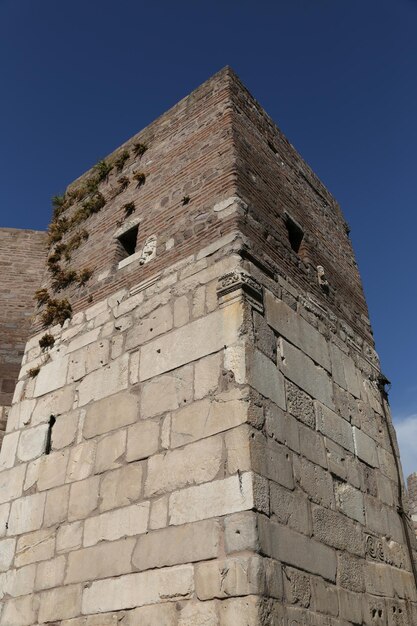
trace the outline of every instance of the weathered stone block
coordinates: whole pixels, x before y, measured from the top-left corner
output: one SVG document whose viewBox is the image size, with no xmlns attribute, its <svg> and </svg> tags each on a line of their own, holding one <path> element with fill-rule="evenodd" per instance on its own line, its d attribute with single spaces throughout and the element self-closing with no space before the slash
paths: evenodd
<svg viewBox="0 0 417 626">
<path fill-rule="evenodd" d="M 308 498 L 302 491 L 291 491 L 277 484 L 270 484 L 270 499 L 271 511 L 276 517 L 277 521 L 292 528 L 297 531 L 307 535 L 311 535 L 312 528 L 310 507 Z"/>
<path fill-rule="evenodd" d="M 10 409 L 8 414 L 6 432 L 10 432 L 21 428 L 26 425 L 31 421 L 32 415 L 34 408 L 37 403 L 36 399 L 22 399 L 24 400 L 16 401 Z"/>
<path fill-rule="evenodd" d="M 66 521 L 68 512 L 69 494 L 70 488 L 69 484 L 53 489 L 46 492 L 46 500 L 44 518 L 44 525 L 48 527 L 49 526 Z"/>
<path fill-rule="evenodd" d="M 353 434 L 355 447 L 355 451 L 358 457 L 366 463 L 372 467 L 379 467 L 377 451 L 375 442 L 367 434 L 355 427 L 353 427 Z"/>
<path fill-rule="evenodd" d="M 308 460 L 302 457 L 294 457 L 293 463 L 294 469 L 294 476 L 296 481 L 300 486 L 311 498 L 316 504 L 321 504 L 330 508 L 334 508 L 333 482 L 330 474 L 325 470 L 319 466 L 309 462 Z"/>
<path fill-rule="evenodd" d="M 94 464 L 96 447 L 96 443 L 88 440 L 70 449 L 69 459 L 67 469 L 66 482 L 70 482 L 82 480 L 88 477 L 92 473 Z"/>
<path fill-rule="evenodd" d="M 365 589 L 364 578 L 364 561 L 347 553 L 343 552 L 338 554 L 338 584 L 346 589 L 354 592 L 363 593 Z"/>
<path fill-rule="evenodd" d="M 81 604 L 82 590 L 81 585 L 67 585 L 63 587 L 46 591 L 40 595 L 39 615 L 38 619 L 39 623 L 50 622 L 54 620 L 68 619 L 77 616 L 81 610 Z"/>
<path fill-rule="evenodd" d="M 36 622 L 36 616 L 37 610 L 35 597 L 33 595 L 29 595 L 19 598 L 9 600 L 5 603 L 0 622 L 2 626 L 33 626 Z"/>
<path fill-rule="evenodd" d="M 147 531 L 150 505 L 149 502 L 145 502 L 121 508 L 114 511 L 110 511 L 97 516 L 91 517 L 85 520 L 83 545 L 87 547 L 103 541 L 114 541 L 125 536 L 131 536 L 140 535 Z"/>
<path fill-rule="evenodd" d="M 267 602 L 264 610 L 264 602 L 257 596 L 244 596 L 246 597 L 226 599 L 219 603 L 219 626 L 234 626 L 240 624 L 245 624 L 245 626 L 259 626 L 259 624 L 267 626 L 269 618 L 275 619 Z M 281 626 L 278 618 L 274 622 L 279 626 Z"/>
<path fill-rule="evenodd" d="M 332 549 L 325 545 L 296 532 L 286 526 L 279 525 L 272 521 L 260 516 L 259 523 L 260 543 L 262 551 L 266 554 L 282 562 L 302 569 L 311 573 L 320 575 L 327 580 L 335 582 L 337 565 L 336 552 Z"/>
<path fill-rule="evenodd" d="M 318 577 L 311 578 L 312 588 L 312 607 L 317 611 L 324 612 L 328 615 L 335 616 L 339 615 L 339 600 L 337 587 Z"/>
<path fill-rule="evenodd" d="M 182 607 L 178 616 L 178 626 L 216 626 L 219 624 L 218 619 L 216 602 L 203 602 L 205 603 L 188 601 Z"/>
<path fill-rule="evenodd" d="M 126 353 L 121 356 L 100 369 L 92 372 L 85 377 L 80 383 L 78 387 L 78 405 L 83 406 L 91 401 L 100 399 L 114 394 L 121 390 L 126 389 L 128 385 L 128 365 L 129 355 Z"/>
<path fill-rule="evenodd" d="M 336 502 L 339 510 L 349 517 L 365 525 L 365 507 L 363 494 L 358 490 L 346 483 L 340 483 L 335 485 Z"/>
<path fill-rule="evenodd" d="M 54 360 L 42 366 L 36 380 L 34 393 L 34 397 L 42 396 L 52 391 L 59 389 L 65 385 L 67 376 L 69 358 L 67 355 Z"/>
<path fill-rule="evenodd" d="M 55 544 L 55 529 L 43 529 L 23 536 L 18 539 L 16 548 L 15 565 L 17 568 L 34 562 L 47 560 L 52 558 L 54 554 Z"/>
<path fill-rule="evenodd" d="M 232 372 L 235 382 L 239 384 L 247 383 L 247 376 L 246 365 L 248 349 L 248 345 L 241 343 L 226 348 L 224 349 L 224 369 Z"/>
<path fill-rule="evenodd" d="M 325 447 L 324 439 L 323 435 L 301 424 L 299 425 L 300 447 L 300 453 L 315 464 L 327 469 L 327 457 Z"/>
<path fill-rule="evenodd" d="M 126 392 L 117 393 L 114 395 L 95 402 L 87 408 L 83 431 L 83 437 L 90 438 L 111 431 L 136 422 L 139 417 L 139 399 L 137 395 Z"/>
<path fill-rule="evenodd" d="M 254 506 L 254 500 L 252 474 L 248 472 L 243 474 L 201 485 L 191 487 L 172 493 L 169 500 L 169 516 L 170 524 L 177 525 L 250 509 Z"/>
<path fill-rule="evenodd" d="M 15 460 L 16 454 L 20 433 L 21 432 L 12 432 L 12 433 L 5 435 L 2 441 L 0 451 L 0 470 L 1 470 L 13 467 Z"/>
<path fill-rule="evenodd" d="M 254 431 L 248 424 L 242 424 L 241 426 L 232 429 L 226 432 L 225 437 L 225 444 L 227 455 L 227 470 L 230 475 L 240 471 L 240 472 L 252 470 L 251 453 L 251 434 L 254 435 Z"/>
<path fill-rule="evenodd" d="M 389 534 L 389 523 L 387 515 L 387 507 L 385 506 L 375 498 L 366 495 L 365 499 L 366 521 L 367 527 L 376 532 L 382 535 L 386 535 Z"/>
<path fill-rule="evenodd" d="M 222 353 L 220 352 L 198 360 L 195 365 L 194 388 L 195 399 L 201 399 L 218 388 L 220 373 L 221 373 Z"/>
<path fill-rule="evenodd" d="M 248 383 L 255 388 L 260 394 L 276 403 L 282 410 L 286 408 L 285 396 L 284 379 L 281 373 L 274 362 L 258 350 L 254 349 L 248 356 Z"/>
<path fill-rule="evenodd" d="M 69 358 L 68 375 L 68 382 L 71 383 L 79 380 L 91 372 L 102 367 L 108 363 L 110 356 L 110 345 L 108 340 L 102 339 L 83 348 L 71 354 Z"/>
<path fill-rule="evenodd" d="M 297 605 L 303 607 L 309 607 L 312 599 L 312 585 L 310 581 L 310 576 L 309 576 L 298 570 L 290 567 L 285 567 L 283 576 L 285 597 L 288 603 Z"/>
<path fill-rule="evenodd" d="M 52 448 L 56 450 L 68 446 L 74 442 L 76 436 L 80 415 L 80 411 L 73 411 L 67 414 L 59 416 L 54 425 L 51 440 Z"/>
<path fill-rule="evenodd" d="M 168 451 L 162 454 L 152 456 L 148 462 L 148 471 L 145 486 L 145 496 L 151 496 L 173 491 L 185 486 L 213 480 L 219 472 L 222 464 L 222 453 L 223 445 L 221 436 L 208 438 L 184 447 L 178 450 Z"/>
<path fill-rule="evenodd" d="M 265 309 L 267 322 L 281 335 L 301 350 L 317 363 L 330 372 L 331 371 L 329 351 L 325 337 L 281 300 L 276 299 L 267 289 L 265 292 Z"/>
<path fill-rule="evenodd" d="M 176 626 L 177 622 L 177 611 L 175 603 L 167 601 L 160 604 L 157 604 L 140 607 L 126 613 L 125 616 L 126 626 Z M 99 624 L 91 626 L 101 626 L 101 621 Z"/>
<path fill-rule="evenodd" d="M 246 511 L 241 513 L 236 513 L 226 517 L 224 521 L 225 527 L 225 548 L 227 553 L 243 551 L 245 550 L 252 551 L 257 551 L 259 547 L 258 541 L 257 520 L 256 514 L 250 511 Z"/>
<path fill-rule="evenodd" d="M 123 464 L 123 457 L 126 447 L 126 430 L 121 430 L 110 434 L 99 441 L 97 445 L 97 449 L 95 457 L 95 462 L 94 473 L 101 473 L 110 469 L 115 469 L 119 467 Z"/>
<path fill-rule="evenodd" d="M 150 513 L 149 518 L 149 528 L 152 530 L 166 527 L 168 520 L 168 496 L 163 496 L 163 497 L 156 499 L 152 501 Z"/>
<path fill-rule="evenodd" d="M 22 464 L 10 469 L 0 472 L 0 504 L 19 497 L 22 493 L 23 483 L 26 469 L 26 465 Z"/>
<path fill-rule="evenodd" d="M 385 564 L 379 563 L 365 562 L 364 568 L 365 582 L 365 586 L 366 592 L 378 596 L 393 597 L 394 591 L 392 572 Z"/>
<path fill-rule="evenodd" d="M 345 516 L 331 510 L 315 506 L 314 505 L 312 510 L 313 530 L 316 539 L 339 550 L 345 550 L 353 554 L 360 556 L 364 556 L 365 551 L 363 537 L 362 528 Z"/>
<path fill-rule="evenodd" d="M 280 368 L 285 377 L 290 379 L 294 383 L 314 398 L 318 400 L 330 408 L 334 409 L 332 385 L 330 376 L 322 367 L 317 365 L 307 356 L 302 352 L 281 338 L 279 341 L 280 345 L 281 359 Z"/>
<path fill-rule="evenodd" d="M 141 418 L 148 418 L 168 411 L 177 409 L 192 400 L 193 376 L 193 365 L 178 369 L 171 373 L 156 378 L 144 384 L 142 388 L 141 397 Z"/>
<path fill-rule="evenodd" d="M 82 522 L 79 521 L 60 526 L 57 530 L 56 537 L 56 547 L 57 553 L 63 553 L 80 548 L 82 544 L 83 528 Z"/>
<path fill-rule="evenodd" d="M 300 453 L 300 443 L 299 426 L 296 419 L 291 415 L 285 412 L 274 404 L 271 404 L 266 411 L 265 427 L 267 435 L 273 439 L 285 445 L 290 449 L 296 452 Z"/>
<path fill-rule="evenodd" d="M 171 433 L 171 447 L 178 447 L 232 428 L 247 421 L 248 411 L 248 402 L 240 398 L 241 394 L 240 390 L 215 395 L 212 399 L 207 398 L 196 402 L 175 412 L 172 416 Z"/>
<path fill-rule="evenodd" d="M 66 561 L 65 556 L 60 556 L 53 559 L 39 563 L 37 567 L 36 580 L 34 588 L 37 590 L 41 590 L 56 587 L 63 584 L 65 571 Z"/>
<path fill-rule="evenodd" d="M 294 486 L 294 480 L 292 466 L 292 457 L 288 449 L 282 445 L 269 438 L 264 437 L 260 433 L 256 433 L 250 440 L 251 448 L 252 468 L 256 473 L 284 486 L 292 489 Z"/>
<path fill-rule="evenodd" d="M 138 500 L 142 490 L 142 473 L 143 469 L 141 464 L 136 463 L 107 473 L 103 476 L 100 487 L 100 510 L 101 512 L 127 505 Z"/>
<path fill-rule="evenodd" d="M 146 380 L 217 351 L 228 345 L 235 343 L 238 339 L 238 332 L 243 320 L 243 309 L 241 303 L 235 303 L 184 326 L 148 343 L 141 351 L 140 372 L 140 380 Z"/>
<path fill-rule="evenodd" d="M 246 556 L 230 558 L 219 561 L 214 561 L 197 564 L 195 568 L 195 577 L 196 593 L 199 600 L 209 600 L 215 598 L 225 598 L 235 595 L 263 594 L 264 588 L 264 570 L 262 557 L 255 555 L 250 557 Z"/>
<path fill-rule="evenodd" d="M 315 428 L 316 421 L 313 401 L 310 396 L 309 396 L 295 385 L 287 380 L 285 384 L 286 388 L 287 410 L 290 413 L 300 421 L 304 423 L 311 428 Z"/>
<path fill-rule="evenodd" d="M 143 344 L 148 341 L 153 339 L 159 335 L 166 333 L 173 327 L 173 317 L 171 307 L 170 305 L 165 305 L 157 309 L 147 318 L 139 320 L 128 332 L 126 340 L 126 349 L 129 350 Z"/>
<path fill-rule="evenodd" d="M 182 296 L 174 300 L 174 327 L 180 327 L 188 323 L 190 315 L 189 308 L 188 299 L 186 295 Z"/>
<path fill-rule="evenodd" d="M 10 503 L 6 503 L 2 505 L 0 505 L 0 537 L 2 537 L 6 534 L 7 528 L 7 524 L 9 516 L 11 504 Z"/>
<path fill-rule="evenodd" d="M 62 485 L 65 481 L 67 467 L 69 455 L 69 449 L 55 452 L 41 458 L 39 464 L 37 480 L 37 486 L 40 491 L 50 489 L 54 487 Z"/>
<path fill-rule="evenodd" d="M 21 498 L 13 502 L 11 508 L 8 525 L 8 535 L 12 535 L 21 534 L 37 530 L 41 527 L 43 519 L 45 504 L 46 494 L 42 493 L 43 494 L 36 494 Z"/>
<path fill-rule="evenodd" d="M 50 416 L 53 415 L 57 417 L 70 411 L 73 407 L 75 396 L 75 385 L 66 385 L 65 387 L 57 389 L 40 398 L 36 401 L 36 405 L 33 409 L 30 421 L 32 425 L 49 422 Z"/>
<path fill-rule="evenodd" d="M 71 484 L 68 514 L 68 520 L 71 521 L 87 517 L 89 515 L 97 508 L 99 497 L 99 483 L 100 479 L 98 476 L 94 476 L 85 480 Z"/>
<path fill-rule="evenodd" d="M 126 459 L 128 462 L 147 458 L 156 453 L 159 447 L 159 439 L 160 427 L 158 421 L 144 420 L 146 421 L 140 421 L 136 424 L 128 428 L 127 435 L 127 444 Z"/>
<path fill-rule="evenodd" d="M 220 526 L 218 520 L 206 520 L 175 527 L 171 527 L 148 533 L 139 537 L 133 556 L 133 564 L 138 570 L 143 570 L 215 558 L 218 554 L 220 542 Z"/>
<path fill-rule="evenodd" d="M 354 447 L 352 427 L 347 421 L 325 406 L 317 402 L 315 404 L 317 419 L 317 429 L 325 435 L 337 443 L 350 452 L 354 452 Z"/>
<path fill-rule="evenodd" d="M 37 566 L 34 564 L 28 565 L 18 569 L 11 569 L 4 575 L 3 584 L 3 588 L 0 582 L 0 598 L 3 594 L 7 594 L 13 597 L 16 597 L 24 595 L 32 594 L 35 584 L 35 578 Z"/>
<path fill-rule="evenodd" d="M 77 335 L 77 337 L 70 342 L 67 349 L 67 353 L 73 352 L 78 350 L 98 340 L 100 333 L 101 328 L 97 328 L 85 333 Z"/>
<path fill-rule="evenodd" d="M 98 545 L 70 552 L 68 556 L 68 565 L 65 578 L 65 584 L 99 579 L 111 576 L 118 576 L 132 571 L 131 559 L 135 543 L 135 538 L 125 538 L 118 541 L 108 542 L 103 542 Z"/>
<path fill-rule="evenodd" d="M 8 538 L 0 541 L 0 572 L 4 572 L 8 570 L 11 566 L 15 554 L 16 538 Z"/>
<path fill-rule="evenodd" d="M 132 608 L 161 602 L 169 598 L 170 601 L 183 600 L 191 596 L 194 590 L 193 567 L 189 565 L 181 566 L 131 574 L 94 582 L 88 587 L 83 590 L 82 613 L 86 614 Z"/>
</svg>

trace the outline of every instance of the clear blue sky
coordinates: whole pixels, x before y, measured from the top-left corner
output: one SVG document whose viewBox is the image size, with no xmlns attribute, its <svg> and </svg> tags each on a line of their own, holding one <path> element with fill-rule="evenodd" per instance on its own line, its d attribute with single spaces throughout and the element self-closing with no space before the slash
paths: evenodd
<svg viewBox="0 0 417 626">
<path fill-rule="evenodd" d="M 45 229 L 50 218 L 50 197 L 63 191 L 68 183 L 188 93 L 224 65 L 230 64 L 341 204 L 349 224 L 364 284 L 383 369 L 392 382 L 391 404 L 402 442 L 406 471 L 417 470 L 417 288 L 416 202 L 417 188 L 417 0 L 227 0 L 197 1 L 83 0 L 0 0 L 0 137 L 0 226 Z"/>
</svg>

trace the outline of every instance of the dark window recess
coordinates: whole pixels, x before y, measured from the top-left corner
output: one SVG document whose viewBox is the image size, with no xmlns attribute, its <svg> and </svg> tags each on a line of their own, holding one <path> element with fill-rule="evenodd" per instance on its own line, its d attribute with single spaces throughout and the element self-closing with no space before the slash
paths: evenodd
<svg viewBox="0 0 417 626">
<path fill-rule="evenodd" d="M 304 233 L 301 227 L 286 213 L 285 221 L 288 234 L 289 243 L 294 252 L 298 253 L 304 236 Z"/>
<path fill-rule="evenodd" d="M 272 152 L 276 155 L 278 154 L 278 150 L 271 141 L 268 141 L 268 146 Z"/>
<path fill-rule="evenodd" d="M 45 454 L 50 454 L 52 446 L 52 429 L 56 421 L 56 420 L 55 416 L 51 415 L 49 421 L 45 449 Z"/>
<path fill-rule="evenodd" d="M 136 250 L 137 237 L 138 233 L 138 224 L 132 228 L 118 237 L 118 240 L 122 247 L 125 253 L 125 256 L 130 256 L 134 254 Z"/>
</svg>

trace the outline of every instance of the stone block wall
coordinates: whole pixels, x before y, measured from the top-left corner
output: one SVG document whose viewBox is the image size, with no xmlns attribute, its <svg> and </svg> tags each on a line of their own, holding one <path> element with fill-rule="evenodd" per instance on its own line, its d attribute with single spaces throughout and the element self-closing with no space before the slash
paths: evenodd
<svg viewBox="0 0 417 626">
<path fill-rule="evenodd" d="M 409 476 L 407 480 L 408 486 L 408 491 L 410 508 L 410 512 L 414 528 L 417 535 L 417 473 L 414 473 Z"/>
<path fill-rule="evenodd" d="M 0 457 L 0 478 L 2 626 L 55 623 L 67 626 L 135 624 L 250 626 L 377 624 L 415 624 L 417 595 L 401 520 L 397 512 L 397 473 L 378 390 L 363 367 L 363 356 L 350 351 L 338 335 L 328 336 L 286 304 L 286 288 L 257 273 L 237 253 L 242 243 L 238 237 L 214 252 L 211 246 L 162 272 L 158 279 L 121 290 L 52 329 L 56 343 L 47 353 L 40 351 L 37 335 L 28 343 Z M 37 377 L 28 376 L 29 369 L 41 366 Z"/>
<path fill-rule="evenodd" d="M 38 231 L 6 228 L 0 228 L 0 380 L 0 405 L 10 405 L 19 372 L 25 344 L 30 332 L 32 318 L 35 304 L 33 298 L 35 290 L 39 287 L 45 270 L 46 250 L 46 234 Z"/>
</svg>

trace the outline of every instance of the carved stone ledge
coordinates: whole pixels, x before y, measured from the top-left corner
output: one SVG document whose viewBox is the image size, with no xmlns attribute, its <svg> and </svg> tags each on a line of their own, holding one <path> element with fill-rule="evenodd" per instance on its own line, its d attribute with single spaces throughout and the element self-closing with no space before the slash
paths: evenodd
<svg viewBox="0 0 417 626">
<path fill-rule="evenodd" d="M 218 299 L 221 303 L 231 299 L 228 297 L 236 292 L 235 296 L 243 295 L 250 303 L 252 307 L 261 312 L 263 312 L 263 289 L 261 284 L 249 274 L 245 271 L 241 269 L 237 269 L 224 275 L 218 279 L 217 294 Z"/>
</svg>

